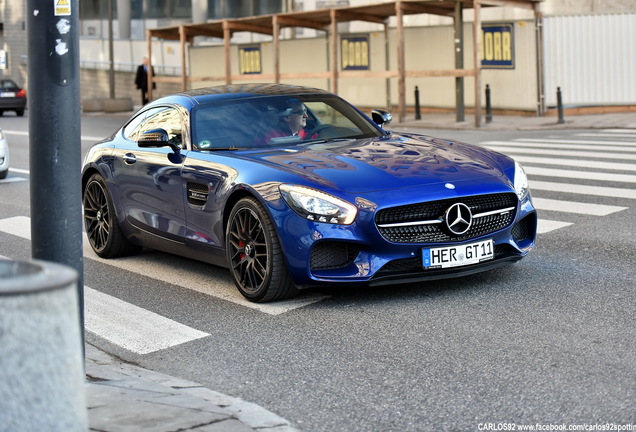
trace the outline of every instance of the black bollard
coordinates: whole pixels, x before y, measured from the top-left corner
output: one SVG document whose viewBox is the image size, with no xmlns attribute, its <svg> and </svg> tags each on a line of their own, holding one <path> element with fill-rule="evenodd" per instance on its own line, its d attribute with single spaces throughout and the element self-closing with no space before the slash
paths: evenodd
<svg viewBox="0 0 636 432">
<path fill-rule="evenodd" d="M 415 119 L 417 120 L 421 119 L 420 105 L 419 96 L 419 90 L 417 85 L 415 88 Z"/>
<path fill-rule="evenodd" d="M 558 119 L 558 124 L 562 124 L 565 123 L 564 118 L 563 106 L 562 99 L 562 95 L 560 87 L 557 87 L 557 99 Z"/>
<path fill-rule="evenodd" d="M 490 123 L 492 120 L 492 112 L 491 103 L 490 92 L 490 88 L 488 84 L 486 84 L 485 94 L 486 100 L 486 123 Z"/>
</svg>

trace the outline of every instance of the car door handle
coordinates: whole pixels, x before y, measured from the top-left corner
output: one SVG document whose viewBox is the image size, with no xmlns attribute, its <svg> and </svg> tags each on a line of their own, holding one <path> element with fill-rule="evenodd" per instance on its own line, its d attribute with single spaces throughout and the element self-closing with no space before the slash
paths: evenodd
<svg viewBox="0 0 636 432">
<path fill-rule="evenodd" d="M 131 153 L 128 153 L 123 156 L 123 159 L 126 164 L 134 164 L 136 161 L 136 157 L 135 155 Z"/>
</svg>

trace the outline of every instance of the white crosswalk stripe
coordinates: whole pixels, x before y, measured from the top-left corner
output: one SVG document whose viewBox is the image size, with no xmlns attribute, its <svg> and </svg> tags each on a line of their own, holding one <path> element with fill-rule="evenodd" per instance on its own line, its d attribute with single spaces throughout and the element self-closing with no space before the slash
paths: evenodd
<svg viewBox="0 0 636 432">
<path fill-rule="evenodd" d="M 604 216 L 627 209 L 627 207 L 611 206 L 580 202 L 558 200 L 534 197 L 533 202 L 535 206 L 538 210 L 546 210 L 569 213 L 598 216 Z"/>
<path fill-rule="evenodd" d="M 542 234 L 572 225 L 571 222 L 544 219 L 557 213 L 564 216 L 568 214 L 580 214 L 598 217 L 605 216 L 628 209 L 629 207 L 599 204 L 593 201 L 599 197 L 631 200 L 636 199 L 636 191 L 630 185 L 636 183 L 636 176 L 629 173 L 636 171 L 636 143 L 636 130 L 614 129 L 606 129 L 588 133 L 578 133 L 577 137 L 589 137 L 589 139 L 529 138 L 521 138 L 510 141 L 483 141 L 481 145 L 509 155 L 522 164 L 528 175 L 534 203 L 539 212 L 538 232 Z M 573 199 L 557 200 L 543 196 L 544 191 L 570 194 Z M 564 182 L 554 181 L 543 181 L 543 177 L 554 179 L 563 179 Z M 590 185 L 590 181 L 602 182 L 598 185 Z M 582 180 L 586 181 L 583 185 L 575 182 Z M 559 168 L 549 168 L 555 164 Z M 607 187 L 610 183 L 616 186 Z"/>
<path fill-rule="evenodd" d="M 623 134 L 621 133 L 629 134 L 633 137 L 636 137 L 636 129 L 602 129 L 598 131 L 602 133 Z"/>
<path fill-rule="evenodd" d="M 587 151 L 565 150 L 527 147 L 517 146 L 510 146 L 501 145 L 497 146 L 489 146 L 490 148 L 495 149 L 500 152 L 512 154 L 515 153 L 541 155 L 569 156 L 574 157 L 582 157 L 596 159 L 608 159 L 631 160 L 636 160 L 636 148 L 633 154 L 627 153 L 623 150 L 620 150 L 615 153 L 608 152 L 602 151 L 604 152 L 596 151 L 598 152 Z"/>
<path fill-rule="evenodd" d="M 307 294 L 287 300 L 264 304 L 251 302 L 245 299 L 236 288 L 231 280 L 229 271 L 222 271 L 223 277 L 211 279 L 206 277 L 203 269 L 208 268 L 206 263 L 203 267 L 197 262 L 193 263 L 192 267 L 179 267 L 167 264 L 162 257 L 156 258 L 140 255 L 128 257 L 124 260 L 111 260 L 99 258 L 89 246 L 87 238 L 84 236 L 84 257 L 133 273 L 157 279 L 156 275 L 160 275 L 160 280 L 184 288 L 218 298 L 270 315 L 279 315 L 325 299 L 327 296 Z"/>
<path fill-rule="evenodd" d="M 582 146 L 580 144 L 568 143 L 526 142 L 522 140 L 515 141 L 490 141 L 482 142 L 481 144 L 492 149 L 504 152 L 501 148 L 524 149 L 567 149 L 575 151 L 579 149 L 584 150 L 588 150 L 598 148 L 598 145 Z M 636 146 L 624 146 L 604 145 L 602 148 L 603 152 L 615 153 L 636 153 Z"/>
<path fill-rule="evenodd" d="M 529 138 L 525 138 L 520 142 L 531 142 L 559 144 L 575 144 L 585 146 L 610 145 L 632 147 L 636 144 L 634 142 L 620 141 L 591 140 L 583 140 L 561 139 L 543 139 Z"/>
<path fill-rule="evenodd" d="M 620 133 L 616 132 L 602 133 L 596 132 L 598 133 L 580 133 L 576 135 L 579 136 L 586 136 L 584 137 L 592 136 L 596 137 L 603 136 L 617 138 L 635 138 L 636 136 L 636 132 L 628 133 Z M 624 132 L 624 129 L 623 131 L 620 132 Z"/>
<path fill-rule="evenodd" d="M 624 163 L 604 162 L 596 160 L 583 160 L 573 159 L 532 157 L 520 155 L 515 155 L 514 159 L 524 164 L 555 165 L 562 167 L 569 167 L 586 168 L 601 169 L 621 171 L 636 171 L 636 164 L 632 163 Z"/>
<path fill-rule="evenodd" d="M 583 195 L 588 195 L 608 197 L 632 199 L 636 199 L 636 190 L 632 189 L 627 189 L 607 187 L 598 186 L 582 185 L 566 183 L 548 182 L 536 180 L 530 180 L 530 187 L 532 191 L 538 190 L 559 192 Z"/>
<path fill-rule="evenodd" d="M 536 167 L 524 164 L 524 169 L 528 175 L 576 179 L 585 179 L 605 182 L 622 183 L 636 183 L 636 175 L 622 174 L 616 174 L 603 172 L 583 171 L 563 169 Z"/>
<path fill-rule="evenodd" d="M 183 325 L 179 323 L 88 287 L 85 287 L 85 321 L 87 330 L 109 341 L 136 353 L 145 354 L 207 336 L 207 334 Z M 192 268 L 176 267 L 165 262 L 165 258 L 154 258 L 146 256 L 138 256 L 128 257 L 124 260 L 108 260 L 99 258 L 92 250 L 84 236 L 84 257 L 123 270 L 225 300 L 271 315 L 279 315 L 322 300 L 328 297 L 315 294 L 307 294 L 294 299 L 268 304 L 259 304 L 250 302 L 243 298 L 234 286 L 229 277 L 224 280 L 213 280 L 205 277 L 204 266 L 193 264 Z M 0 219 L 0 231 L 29 240 L 31 239 L 30 218 L 23 216 Z"/>
<path fill-rule="evenodd" d="M 324 296 L 310 294 L 287 300 L 268 304 L 262 304 L 250 302 L 241 295 L 230 280 L 228 271 L 226 280 L 216 281 L 205 280 L 201 273 L 197 274 L 196 270 L 201 268 L 197 261 L 192 268 L 177 267 L 165 264 L 164 259 L 145 256 L 134 256 L 128 257 L 124 260 L 109 260 L 98 257 L 91 248 L 84 233 L 83 249 L 84 257 L 133 273 L 156 279 L 158 274 L 161 281 L 219 298 L 271 315 L 279 315 L 324 299 Z M 31 236 L 30 227 L 30 218 L 21 216 L 0 220 L 0 230 L 30 240 Z"/>
<path fill-rule="evenodd" d="M 146 354 L 168 348 L 208 336 L 209 334 L 189 327 L 147 310 L 85 286 L 84 288 L 85 324 L 86 330 L 100 336 L 113 343 L 130 351 L 142 354 Z"/>
<path fill-rule="evenodd" d="M 543 219 L 539 219 L 538 224 L 537 230 L 538 234 L 542 234 L 562 228 L 572 225 L 572 223 L 568 222 L 555 221 Z"/>
</svg>

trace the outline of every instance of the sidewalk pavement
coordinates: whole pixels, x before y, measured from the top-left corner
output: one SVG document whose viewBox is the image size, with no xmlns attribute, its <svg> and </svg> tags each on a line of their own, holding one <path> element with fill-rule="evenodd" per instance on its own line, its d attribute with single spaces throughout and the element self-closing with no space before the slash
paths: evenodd
<svg viewBox="0 0 636 432">
<path fill-rule="evenodd" d="M 249 432 L 266 430 L 270 432 L 298 432 L 288 421 L 254 404 L 207 389 L 198 384 L 150 371 L 121 361 L 91 345 L 86 346 L 86 373 L 89 427 L 92 432 L 166 432 L 179 431 L 202 432 Z M 556 117 L 539 117 L 503 116 L 494 118 L 491 123 L 483 123 L 479 129 L 474 126 L 474 116 L 466 116 L 466 122 L 456 122 L 454 113 L 444 114 L 424 114 L 420 120 L 408 120 L 404 122 L 395 122 L 390 126 L 395 130 L 415 132 L 421 129 L 477 129 L 486 131 L 525 130 L 619 128 L 636 129 L 636 112 L 570 116 L 565 118 L 565 123 L 559 124 Z"/>
<path fill-rule="evenodd" d="M 493 116 L 492 122 L 486 123 L 483 115 L 480 127 L 475 127 L 475 116 L 471 114 L 465 115 L 465 121 L 457 123 L 455 112 L 451 113 L 423 113 L 420 120 L 413 120 L 414 115 L 410 114 L 404 122 L 399 122 L 394 112 L 394 119 L 389 128 L 395 130 L 415 132 L 419 129 L 479 130 L 488 131 L 520 131 L 560 129 L 602 129 L 617 128 L 636 129 L 636 112 L 618 113 L 608 113 L 564 116 L 564 123 L 558 123 L 558 117 L 554 116 L 537 117 L 533 116 Z"/>
<path fill-rule="evenodd" d="M 267 430 L 269 432 L 298 432 L 288 421 L 252 403 L 207 389 L 198 384 L 147 370 L 124 362 L 87 343 L 86 348 L 86 387 L 89 427 L 91 432 L 248 432 Z"/>
</svg>

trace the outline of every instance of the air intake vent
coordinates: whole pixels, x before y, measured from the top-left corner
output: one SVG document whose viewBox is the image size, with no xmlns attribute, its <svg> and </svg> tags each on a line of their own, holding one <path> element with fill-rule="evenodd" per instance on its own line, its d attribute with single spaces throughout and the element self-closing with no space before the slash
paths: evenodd
<svg viewBox="0 0 636 432">
<path fill-rule="evenodd" d="M 188 203 L 192 205 L 199 206 L 204 206 L 207 202 L 209 194 L 209 189 L 208 185 L 188 182 L 187 184 L 188 192 Z"/>
</svg>

